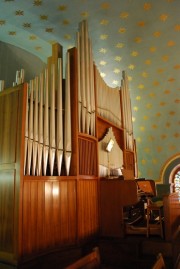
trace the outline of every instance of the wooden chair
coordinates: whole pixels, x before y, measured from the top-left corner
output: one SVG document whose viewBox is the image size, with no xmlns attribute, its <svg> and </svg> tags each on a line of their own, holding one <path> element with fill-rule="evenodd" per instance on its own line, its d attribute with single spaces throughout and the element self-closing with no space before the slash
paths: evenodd
<svg viewBox="0 0 180 269">
<path fill-rule="evenodd" d="M 95 247 L 92 252 L 81 258 L 76 261 L 65 268 L 66 269 L 96 269 L 100 268 L 100 257 L 99 248 L 97 247 Z"/>
<path fill-rule="evenodd" d="M 166 269 L 165 263 L 164 260 L 162 253 L 159 253 L 157 256 L 156 262 L 154 264 L 151 269 Z"/>
<path fill-rule="evenodd" d="M 158 228 L 160 234 L 162 238 L 164 237 L 163 232 L 163 218 L 162 214 L 163 208 L 163 204 L 160 200 L 160 202 L 152 202 L 151 199 L 147 199 L 147 237 L 149 237 L 150 231 L 150 226 Z M 157 213 L 158 221 L 155 221 L 157 222 L 151 225 L 150 222 L 151 218 L 152 220 L 153 213 Z"/>
</svg>

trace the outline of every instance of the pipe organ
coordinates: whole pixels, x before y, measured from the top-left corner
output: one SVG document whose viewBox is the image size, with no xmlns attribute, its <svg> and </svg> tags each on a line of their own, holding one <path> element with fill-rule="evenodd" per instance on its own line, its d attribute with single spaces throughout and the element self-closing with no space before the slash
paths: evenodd
<svg viewBox="0 0 180 269">
<path fill-rule="evenodd" d="M 100 142 L 106 135 L 110 127 L 122 154 L 120 161 L 126 171 L 130 171 L 131 177 L 135 178 L 135 151 L 132 126 L 130 98 L 128 88 L 127 77 L 124 72 L 120 88 L 113 89 L 105 84 L 93 60 L 92 47 L 88 32 L 88 22 L 84 21 L 80 23 L 77 35 L 77 47 L 68 50 L 64 60 L 62 56 L 62 47 L 58 44 L 52 44 L 52 56 L 48 58 L 46 69 L 38 76 L 27 83 L 21 83 L 10 89 L 5 89 L 0 92 L 0 199 L 1 205 L 0 211 L 0 262 L 5 252 L 6 254 L 5 261 L 15 265 L 24 263 L 27 259 L 35 257 L 43 253 L 61 247 L 75 245 L 97 236 L 100 228 L 99 215 L 99 183 L 101 179 L 99 173 L 99 159 L 98 146 Z M 63 75 L 63 61 L 66 69 Z M 13 199 L 8 198 L 13 194 Z M 8 233 L 12 235 L 10 240 Z"/>
</svg>

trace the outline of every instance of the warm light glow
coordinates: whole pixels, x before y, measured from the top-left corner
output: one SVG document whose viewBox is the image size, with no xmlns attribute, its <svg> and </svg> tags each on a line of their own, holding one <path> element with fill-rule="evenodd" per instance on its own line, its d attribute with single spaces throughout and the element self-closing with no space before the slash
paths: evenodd
<svg viewBox="0 0 180 269">
<path fill-rule="evenodd" d="M 52 189 L 53 196 L 58 196 L 59 194 L 59 187 L 55 186 L 57 187 L 53 187 L 53 191 Z"/>
</svg>

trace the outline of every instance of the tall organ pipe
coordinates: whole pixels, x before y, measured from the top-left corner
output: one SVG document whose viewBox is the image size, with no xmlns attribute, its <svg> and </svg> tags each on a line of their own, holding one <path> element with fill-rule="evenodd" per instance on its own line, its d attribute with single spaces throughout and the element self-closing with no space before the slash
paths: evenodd
<svg viewBox="0 0 180 269">
<path fill-rule="evenodd" d="M 67 56 L 66 73 L 66 87 L 65 92 L 66 90 L 65 97 L 65 131 L 64 129 L 65 137 L 64 142 L 65 158 L 66 172 L 68 176 L 70 171 L 71 157 L 72 152 L 71 137 L 71 115 L 70 96 L 70 57 L 69 52 L 67 52 Z"/>
<path fill-rule="evenodd" d="M 63 126 L 62 119 L 63 121 L 62 114 L 62 60 L 60 57 L 58 60 L 58 80 L 57 97 L 57 144 L 57 149 L 56 153 L 57 159 L 57 166 L 58 174 L 60 177 L 61 171 L 62 162 L 63 154 Z"/>
</svg>

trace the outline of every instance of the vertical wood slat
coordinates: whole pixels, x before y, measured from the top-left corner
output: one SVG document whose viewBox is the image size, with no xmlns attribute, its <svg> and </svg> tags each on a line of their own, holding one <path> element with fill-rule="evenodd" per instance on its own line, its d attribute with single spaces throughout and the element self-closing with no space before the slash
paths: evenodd
<svg viewBox="0 0 180 269">
<path fill-rule="evenodd" d="M 99 227 L 98 206 L 98 181 L 94 179 L 82 179 L 78 181 L 78 238 L 80 241 L 96 235 L 98 231 Z"/>
<path fill-rule="evenodd" d="M 96 147 L 96 143 L 98 143 L 94 140 L 89 139 L 89 141 L 87 138 L 79 137 L 79 174 L 82 175 L 91 175 L 96 176 L 97 174 L 97 162 Z"/>
<path fill-rule="evenodd" d="M 11 169 L 12 170 L 5 170 L 1 173 L 0 174 L 0 251 L 12 253 L 13 251 L 13 242 L 14 214 L 14 186 L 15 170 Z"/>
<path fill-rule="evenodd" d="M 0 152 L 1 150 L 0 159 L 0 164 L 7 163 L 11 163 L 15 162 L 16 139 L 17 121 L 18 101 L 18 91 L 15 91 L 9 94 L 2 94 L 6 92 L 4 91 L 5 92 L 1 93 L 0 100 L 0 126 L 1 130 L 0 141 Z"/>
<path fill-rule="evenodd" d="M 67 245 L 73 242 L 74 243 L 76 239 L 76 184 L 74 180 L 64 180 L 60 181 L 56 180 L 54 181 L 43 180 L 43 177 L 38 177 L 38 180 L 31 180 L 25 179 L 24 181 L 23 200 L 24 198 L 23 209 L 23 225 L 22 230 L 23 236 L 22 240 L 23 244 L 23 255 L 35 255 L 40 251 L 44 251 L 49 248 L 53 248 L 57 246 Z"/>
</svg>

